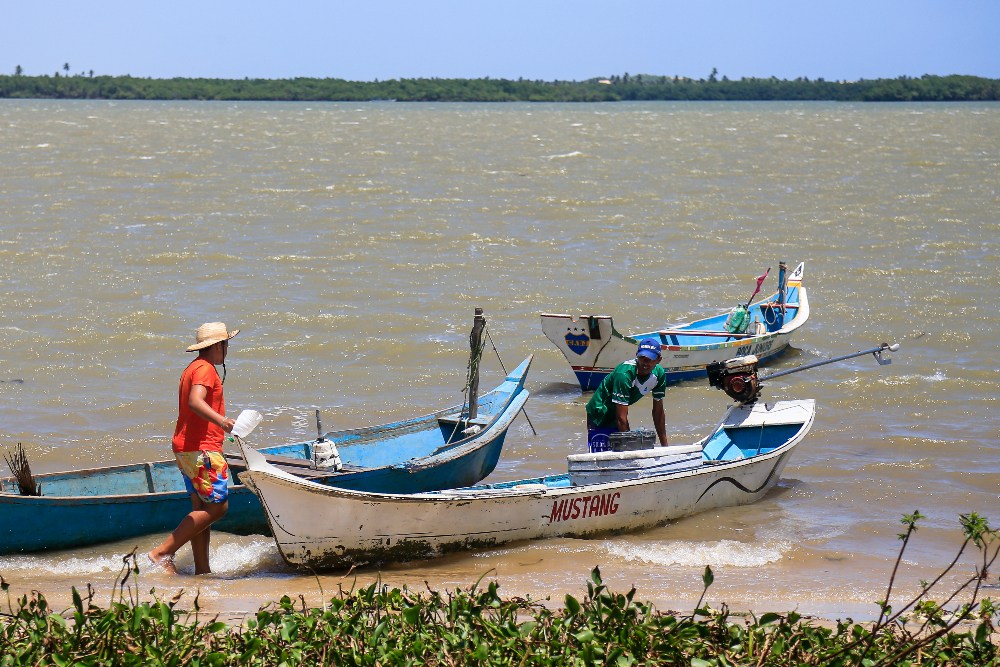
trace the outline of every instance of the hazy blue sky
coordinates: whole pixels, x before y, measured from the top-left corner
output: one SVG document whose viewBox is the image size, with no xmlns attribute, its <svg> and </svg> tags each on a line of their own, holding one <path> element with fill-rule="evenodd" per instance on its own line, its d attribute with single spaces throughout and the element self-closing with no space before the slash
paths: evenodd
<svg viewBox="0 0 1000 667">
<path fill-rule="evenodd" d="M 791 2 L 785 1 L 738 2 L 731 0 L 696 2 L 521 0 L 506 2 L 359 0 L 353 2 L 297 0 L 279 2 L 182 0 L 168 2 L 40 0 L 5 4 L 0 15 L 4 28 L 0 43 L 0 72 L 10 73 L 20 64 L 27 74 L 52 74 L 68 61 L 73 72 L 163 77 L 281 78 L 303 76 L 365 80 L 423 76 L 552 79 L 583 79 L 623 72 L 706 77 L 714 66 L 727 76 L 823 77 L 830 80 L 960 73 L 1000 78 L 1000 0 Z"/>
</svg>

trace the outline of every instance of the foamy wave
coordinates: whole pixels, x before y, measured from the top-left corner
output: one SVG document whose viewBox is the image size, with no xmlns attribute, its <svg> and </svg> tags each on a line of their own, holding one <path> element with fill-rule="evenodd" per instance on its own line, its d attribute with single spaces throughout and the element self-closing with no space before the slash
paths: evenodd
<svg viewBox="0 0 1000 667">
<path fill-rule="evenodd" d="M 283 564 L 273 540 L 260 536 L 241 537 L 226 536 L 232 540 L 213 546 L 210 561 L 213 572 L 224 575 L 244 575 L 270 570 Z M 31 556 L 23 555 L 0 557 L 0 574 L 40 575 L 57 575 L 117 574 L 123 567 L 123 555 L 60 558 L 49 556 Z M 193 574 L 194 569 L 190 548 L 185 546 L 177 554 L 178 570 L 184 574 Z M 139 549 L 138 565 L 142 574 L 152 573 L 144 555 L 144 549 Z"/>
<path fill-rule="evenodd" d="M 905 385 L 910 384 L 916 381 L 929 382 L 934 383 L 943 381 L 948 379 L 946 375 L 939 371 L 930 376 L 921 375 L 889 376 L 880 379 L 879 382 L 888 386 Z"/>
<path fill-rule="evenodd" d="M 790 543 L 779 541 L 760 545 L 748 544 L 731 540 L 722 540 L 717 542 L 699 543 L 681 541 L 649 545 L 622 543 L 609 544 L 605 547 L 609 554 L 632 561 L 661 565 L 702 566 L 706 565 L 719 566 L 758 567 L 781 560 L 792 547 Z"/>
<path fill-rule="evenodd" d="M 547 156 L 543 156 L 544 158 L 549 159 L 572 157 L 578 156 L 582 156 L 584 154 L 579 151 L 575 151 L 565 154 L 553 155 Z"/>
<path fill-rule="evenodd" d="M 15 572 L 19 573 L 69 575 L 108 573 L 116 573 L 121 570 L 123 563 L 121 556 L 101 556 L 89 558 L 70 558 L 58 560 L 50 558 L 35 556 L 11 556 L 0 558 L 0 572 L 10 573 Z"/>
<path fill-rule="evenodd" d="M 246 574 L 252 572 L 256 572 L 281 565 L 282 561 L 276 545 L 272 539 L 254 535 L 249 543 L 243 544 L 233 542 L 220 545 L 211 554 L 210 561 L 213 572 L 220 574 Z"/>
</svg>

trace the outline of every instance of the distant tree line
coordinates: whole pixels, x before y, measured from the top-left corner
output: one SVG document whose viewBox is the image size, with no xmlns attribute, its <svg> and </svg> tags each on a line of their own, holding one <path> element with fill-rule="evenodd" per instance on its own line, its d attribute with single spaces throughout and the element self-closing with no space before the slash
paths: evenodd
<svg viewBox="0 0 1000 667">
<path fill-rule="evenodd" d="M 836 101 L 1000 101 L 1000 81 L 965 75 L 908 77 L 852 81 L 764 78 L 718 79 L 715 68 L 707 79 L 626 74 L 580 81 L 558 81 L 489 79 L 450 79 L 428 78 L 365 82 L 330 78 L 258 79 L 158 79 L 121 76 L 68 75 L 69 64 L 64 65 L 67 75 L 25 76 L 18 65 L 13 76 L 0 75 L 0 98 L 183 100 L 338 101 L 383 100 L 461 102 L 588 102 L 634 100 L 823 100 Z"/>
</svg>

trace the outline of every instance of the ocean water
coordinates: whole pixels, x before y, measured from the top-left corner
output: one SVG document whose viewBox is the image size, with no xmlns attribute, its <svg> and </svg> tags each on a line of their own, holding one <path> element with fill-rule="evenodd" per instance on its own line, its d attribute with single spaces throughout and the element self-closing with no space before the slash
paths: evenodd
<svg viewBox="0 0 1000 667">
<path fill-rule="evenodd" d="M 582 450 L 585 402 L 567 362 L 540 332 L 538 313 L 610 314 L 625 333 L 722 312 L 747 297 L 765 268 L 804 261 L 812 316 L 776 369 L 894 341 L 902 344 L 890 367 L 862 358 L 775 380 L 765 390 L 768 399 L 815 398 L 817 419 L 774 489 L 754 505 L 706 512 L 639 533 L 588 540 L 547 540 L 318 578 L 326 592 L 379 577 L 392 584 L 466 586 L 488 571 L 508 594 L 577 595 L 590 568 L 598 564 L 610 585 L 668 605 L 694 604 L 706 564 L 717 572 L 707 600 L 741 607 L 863 614 L 882 595 L 899 548 L 900 516 L 918 509 L 927 516 L 906 554 L 898 585 L 907 593 L 943 569 L 962 542 L 958 516 L 976 510 L 997 522 L 1000 493 L 997 426 L 1000 217 L 1000 104 L 758 103 L 468 104 L 1 101 L 0 113 L 0 452 L 22 441 L 36 473 L 169 458 L 178 377 L 191 356 L 183 351 L 201 322 L 219 320 L 243 331 L 231 344 L 226 391 L 230 411 L 254 407 L 266 416 L 253 438 L 259 446 L 303 439 L 314 434 L 313 411 L 321 408 L 329 430 L 384 423 L 460 403 L 473 309 L 482 306 L 507 368 L 534 352 L 528 408 L 538 436 L 518 417 L 491 482 L 564 471 L 566 455 Z M 143 587 L 201 589 L 201 604 L 239 613 L 286 593 L 320 600 L 316 578 L 285 565 L 269 538 L 213 534 L 213 576 L 169 578 L 143 571 Z M 106 591 L 131 548 L 149 549 L 164 536 L 67 551 L 0 557 L 0 572 L 18 593 L 37 588 L 55 598 L 89 582 Z M 672 386 L 666 397 L 668 438 L 678 444 L 699 439 L 721 416 L 727 401 L 702 380 Z M 648 399 L 631 408 L 632 425 L 651 425 Z M 490 358 L 480 386 L 500 382 L 500 366 Z M 179 567 L 191 573 L 190 553 L 181 552 Z"/>
</svg>

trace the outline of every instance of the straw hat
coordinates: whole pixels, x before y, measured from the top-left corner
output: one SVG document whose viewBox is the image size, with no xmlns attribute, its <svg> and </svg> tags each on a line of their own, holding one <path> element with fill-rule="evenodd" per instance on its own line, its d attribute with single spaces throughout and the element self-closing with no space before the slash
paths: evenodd
<svg viewBox="0 0 1000 667">
<path fill-rule="evenodd" d="M 204 323 L 197 329 L 196 336 L 196 343 L 188 347 L 186 351 L 190 352 L 199 350 L 210 346 L 219 342 L 233 338 L 239 333 L 239 329 L 229 332 L 224 323 L 220 322 Z"/>
</svg>

